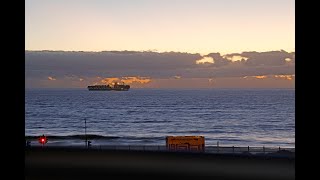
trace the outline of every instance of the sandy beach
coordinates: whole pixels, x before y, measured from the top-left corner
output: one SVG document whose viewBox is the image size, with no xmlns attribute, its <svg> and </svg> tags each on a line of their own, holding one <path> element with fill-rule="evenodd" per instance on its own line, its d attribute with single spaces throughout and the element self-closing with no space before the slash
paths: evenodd
<svg viewBox="0 0 320 180">
<path fill-rule="evenodd" d="M 263 157 L 242 155 L 193 153 L 161 152 L 147 152 L 119 150 L 105 150 L 61 148 L 49 148 L 34 147 L 25 149 L 25 179 L 107 179 L 111 177 L 147 178 L 147 179 L 159 177 L 164 178 L 172 177 L 180 179 L 185 178 L 208 177 L 216 179 L 295 179 L 295 158 Z"/>
</svg>

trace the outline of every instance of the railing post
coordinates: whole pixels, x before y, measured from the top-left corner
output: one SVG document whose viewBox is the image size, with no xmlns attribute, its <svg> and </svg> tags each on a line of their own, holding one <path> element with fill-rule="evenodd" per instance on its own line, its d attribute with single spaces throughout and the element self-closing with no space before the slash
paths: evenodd
<svg viewBox="0 0 320 180">
<path fill-rule="evenodd" d="M 29 147 L 30 147 L 31 142 L 28 140 L 26 142 L 26 146 Z"/>
<path fill-rule="evenodd" d="M 279 145 L 279 152 L 281 150 Z"/>
<path fill-rule="evenodd" d="M 248 152 L 250 152 L 249 145 L 248 147 Z"/>
<path fill-rule="evenodd" d="M 219 153 L 219 141 L 217 141 L 217 153 Z"/>
</svg>

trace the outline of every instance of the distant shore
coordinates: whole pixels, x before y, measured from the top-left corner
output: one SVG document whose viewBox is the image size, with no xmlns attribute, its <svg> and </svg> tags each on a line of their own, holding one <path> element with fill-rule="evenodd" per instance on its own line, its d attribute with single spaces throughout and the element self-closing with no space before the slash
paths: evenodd
<svg viewBox="0 0 320 180">
<path fill-rule="evenodd" d="M 40 178 L 53 179 L 84 178 L 101 177 L 119 177 L 123 175 L 127 175 L 131 177 L 145 177 L 145 175 L 155 177 L 159 176 L 172 177 L 199 177 L 204 176 L 209 177 L 233 179 L 233 178 L 242 179 L 294 179 L 295 169 L 295 158 L 263 157 L 242 155 L 220 154 L 168 152 L 113 150 L 82 149 L 68 148 L 49 148 L 34 147 L 25 149 L 25 155 L 26 179 Z"/>
</svg>

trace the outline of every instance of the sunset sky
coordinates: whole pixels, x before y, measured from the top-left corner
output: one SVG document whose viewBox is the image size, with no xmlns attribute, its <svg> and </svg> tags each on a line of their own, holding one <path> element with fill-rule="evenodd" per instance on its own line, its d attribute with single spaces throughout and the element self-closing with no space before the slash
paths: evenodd
<svg viewBox="0 0 320 180">
<path fill-rule="evenodd" d="M 69 87 L 83 88 L 88 85 L 106 83 L 116 80 L 121 80 L 137 88 L 189 88 L 191 83 L 194 87 L 209 88 L 294 88 L 295 72 L 295 7 L 294 0 L 66 0 L 26 0 L 25 15 L 26 80 L 26 88 L 46 87 L 50 88 Z"/>
</svg>

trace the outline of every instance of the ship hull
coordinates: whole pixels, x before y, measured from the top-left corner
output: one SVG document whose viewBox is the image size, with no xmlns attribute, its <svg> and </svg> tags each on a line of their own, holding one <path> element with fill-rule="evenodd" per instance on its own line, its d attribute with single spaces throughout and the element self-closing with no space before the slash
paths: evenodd
<svg viewBox="0 0 320 180">
<path fill-rule="evenodd" d="M 115 87 L 113 87 L 105 85 L 97 85 L 93 86 L 88 86 L 88 90 L 91 91 L 127 91 L 131 88 L 130 87 L 129 85 L 119 85 Z"/>
<path fill-rule="evenodd" d="M 87 89 L 90 91 L 127 91 L 130 89 Z"/>
</svg>

